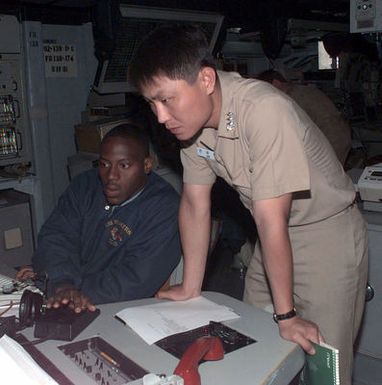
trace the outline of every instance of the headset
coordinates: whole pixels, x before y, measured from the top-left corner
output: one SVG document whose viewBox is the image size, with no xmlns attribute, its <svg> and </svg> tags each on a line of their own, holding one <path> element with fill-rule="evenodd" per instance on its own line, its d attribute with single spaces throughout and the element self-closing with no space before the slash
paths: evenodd
<svg viewBox="0 0 382 385">
<path fill-rule="evenodd" d="M 33 325 L 35 320 L 42 314 L 44 313 L 46 306 L 48 277 L 47 272 L 42 274 L 36 274 L 32 279 L 33 283 L 41 282 L 43 287 L 42 294 L 25 289 L 20 300 L 19 309 L 19 322 L 18 329 L 21 330 L 25 328 Z"/>
<path fill-rule="evenodd" d="M 18 332 L 25 328 L 33 325 L 36 319 L 40 317 L 45 312 L 45 308 L 47 287 L 47 274 L 39 275 L 33 278 L 33 282 L 43 282 L 44 289 L 43 294 L 26 289 L 24 290 L 19 303 L 18 322 L 17 321 L 17 315 L 0 317 L 0 336 L 7 334 L 13 337 Z M 14 283 L 10 292 L 15 289 Z"/>
<path fill-rule="evenodd" d="M 36 318 L 42 313 L 45 308 L 45 295 L 41 295 L 40 293 L 33 292 L 26 289 L 23 293 L 20 301 L 19 308 L 19 328 L 20 330 L 33 325 Z"/>
</svg>

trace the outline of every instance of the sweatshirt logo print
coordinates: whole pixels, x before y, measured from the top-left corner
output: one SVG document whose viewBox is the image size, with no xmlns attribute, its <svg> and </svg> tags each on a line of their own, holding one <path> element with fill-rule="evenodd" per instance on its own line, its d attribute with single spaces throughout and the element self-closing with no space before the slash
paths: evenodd
<svg viewBox="0 0 382 385">
<path fill-rule="evenodd" d="M 108 243 L 115 247 L 119 246 L 124 240 L 127 236 L 131 236 L 132 232 L 132 231 L 127 225 L 120 221 L 116 219 L 112 219 L 107 222 L 105 226 L 109 232 L 110 236 L 109 235 Z"/>
</svg>

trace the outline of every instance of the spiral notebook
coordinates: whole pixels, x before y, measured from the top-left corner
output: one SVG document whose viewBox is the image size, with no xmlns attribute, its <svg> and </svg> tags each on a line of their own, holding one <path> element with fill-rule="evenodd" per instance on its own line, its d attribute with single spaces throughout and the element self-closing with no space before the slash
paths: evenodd
<svg viewBox="0 0 382 385">
<path fill-rule="evenodd" d="M 316 351 L 315 355 L 310 355 L 306 354 L 306 361 L 304 371 L 304 379 L 303 381 L 304 385 L 340 385 L 339 368 L 339 350 L 325 343 L 317 344 L 313 343 L 314 347 Z"/>
</svg>

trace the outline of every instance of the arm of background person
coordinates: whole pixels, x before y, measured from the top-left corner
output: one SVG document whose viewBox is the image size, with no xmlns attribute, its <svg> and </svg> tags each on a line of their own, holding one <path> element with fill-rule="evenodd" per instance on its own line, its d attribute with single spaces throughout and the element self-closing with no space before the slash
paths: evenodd
<svg viewBox="0 0 382 385">
<path fill-rule="evenodd" d="M 139 224 L 133 230 L 132 238 L 126 243 L 119 246 L 123 250 L 116 250 L 115 255 L 111 256 L 110 263 L 105 266 L 103 270 L 83 275 L 80 290 L 95 303 L 102 303 L 131 300 L 153 296 L 168 278 L 179 262 L 181 253 L 178 224 L 179 197 L 174 191 L 174 195 L 168 194 L 149 198 L 140 208 L 140 217 Z"/>
<path fill-rule="evenodd" d="M 16 274 L 15 279 L 19 281 L 26 281 L 26 280 L 34 278 L 36 274 L 35 273 L 32 266 L 22 266 Z"/>
<path fill-rule="evenodd" d="M 288 230 L 288 222 L 291 204 L 292 196 L 290 193 L 275 198 L 256 201 L 253 205 L 253 215 L 256 222 L 259 237 L 261 244 L 264 265 L 270 285 L 271 289 L 274 307 L 274 311 L 278 314 L 285 314 L 294 308 L 293 291 L 293 258 L 291 245 Z M 278 322 L 280 334 L 283 338 L 294 342 L 298 344 L 308 353 L 313 354 L 314 350 L 311 341 L 318 343 L 322 338 L 319 333 L 317 325 L 298 316 Z"/>
<path fill-rule="evenodd" d="M 321 90 L 315 86 L 311 85 L 293 87 L 292 90 L 296 90 L 290 95 L 302 108 L 324 134 L 332 146 L 336 154 L 342 165 L 344 165 L 348 154 L 351 148 L 351 128 L 332 100 Z"/>
<path fill-rule="evenodd" d="M 184 262 L 183 284 L 174 286 L 167 290 L 158 292 L 158 297 L 176 300 L 183 300 L 198 296 L 201 291 L 205 269 L 209 245 L 211 220 L 211 205 L 210 198 L 212 185 L 197 185 L 184 183 L 179 214 L 179 223 Z"/>
</svg>

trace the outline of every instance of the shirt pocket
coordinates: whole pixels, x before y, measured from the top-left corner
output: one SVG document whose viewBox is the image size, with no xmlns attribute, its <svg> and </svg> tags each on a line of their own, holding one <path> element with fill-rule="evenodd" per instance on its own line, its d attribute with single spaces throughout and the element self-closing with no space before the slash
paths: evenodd
<svg viewBox="0 0 382 385">
<path fill-rule="evenodd" d="M 250 208 L 252 204 L 252 194 L 249 176 L 249 170 L 247 174 L 244 168 L 240 169 L 237 169 L 232 172 L 232 187 L 240 193 L 240 198 L 244 205 L 248 208 Z"/>
</svg>

